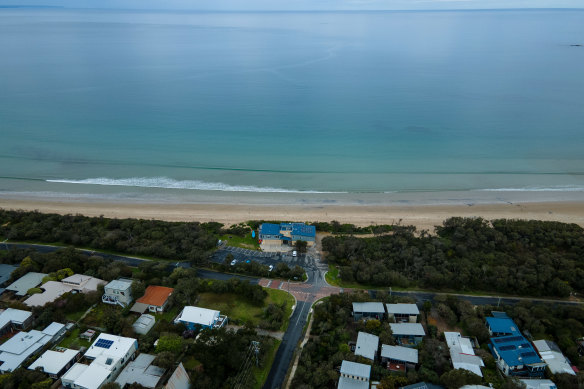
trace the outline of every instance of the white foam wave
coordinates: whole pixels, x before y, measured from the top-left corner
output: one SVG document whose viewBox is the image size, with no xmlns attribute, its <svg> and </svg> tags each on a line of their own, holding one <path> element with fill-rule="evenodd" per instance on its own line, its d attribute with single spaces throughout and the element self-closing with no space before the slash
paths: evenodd
<svg viewBox="0 0 584 389">
<path fill-rule="evenodd" d="M 213 191 L 238 192 L 277 193 L 310 193 L 314 194 L 333 193 L 348 193 L 346 192 L 334 192 L 307 190 L 299 190 L 269 187 L 262 187 L 242 185 L 233 185 L 217 182 L 207 182 L 196 180 L 177 180 L 165 177 L 141 177 L 116 179 L 103 177 L 101 178 L 91 178 L 78 180 L 68 179 L 48 179 L 47 182 L 58 183 L 96 185 L 134 187 L 178 189 Z"/>
<path fill-rule="evenodd" d="M 500 188 L 482 189 L 478 189 L 474 191 L 493 192 L 584 192 L 584 186 L 552 186 L 550 187 L 534 187 L 512 188 Z"/>
</svg>

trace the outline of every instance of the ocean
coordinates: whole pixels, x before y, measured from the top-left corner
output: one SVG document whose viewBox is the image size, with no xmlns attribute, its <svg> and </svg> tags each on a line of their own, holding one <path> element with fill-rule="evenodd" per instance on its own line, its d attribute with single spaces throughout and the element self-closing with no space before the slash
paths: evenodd
<svg viewBox="0 0 584 389">
<path fill-rule="evenodd" d="M 584 201 L 584 32 L 584 10 L 521 10 L 410 12 L 175 12 L 48 9 L 0 9 L 0 197 L 116 201 L 295 203 L 343 203 L 539 201 Z"/>
</svg>

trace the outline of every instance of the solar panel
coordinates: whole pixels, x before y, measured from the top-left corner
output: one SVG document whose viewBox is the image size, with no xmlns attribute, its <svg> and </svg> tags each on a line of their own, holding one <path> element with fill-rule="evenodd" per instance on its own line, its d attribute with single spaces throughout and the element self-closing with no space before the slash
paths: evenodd
<svg viewBox="0 0 584 389">
<path fill-rule="evenodd" d="M 113 342 L 112 340 L 99 339 L 94 346 L 103 348 L 108 349 L 112 346 Z"/>
<path fill-rule="evenodd" d="M 500 350 L 503 351 L 515 350 L 516 347 L 513 345 L 508 345 L 500 347 Z"/>
<path fill-rule="evenodd" d="M 526 353 L 521 353 L 521 356 L 525 358 L 528 357 L 535 357 L 536 355 L 536 353 L 534 352 L 524 352 Z"/>
<path fill-rule="evenodd" d="M 529 348 L 530 346 L 529 344 L 525 343 L 522 344 L 518 347 L 523 348 Z"/>
</svg>

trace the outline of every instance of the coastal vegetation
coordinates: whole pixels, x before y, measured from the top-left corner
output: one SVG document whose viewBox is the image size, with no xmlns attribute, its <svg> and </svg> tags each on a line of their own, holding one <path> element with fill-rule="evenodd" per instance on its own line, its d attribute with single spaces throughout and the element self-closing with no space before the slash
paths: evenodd
<svg viewBox="0 0 584 389">
<path fill-rule="evenodd" d="M 322 243 L 328 262 L 339 269 L 338 279 L 350 285 L 359 284 L 375 287 L 422 288 L 436 290 L 479 291 L 532 296 L 568 297 L 573 293 L 584 293 L 584 230 L 578 225 L 555 222 L 512 220 L 495 220 L 490 222 L 480 218 L 451 218 L 438 227 L 433 235 L 425 231 L 416 234 L 415 227 L 394 227 L 391 233 L 373 237 L 360 238 L 348 235 L 324 237 Z"/>
</svg>

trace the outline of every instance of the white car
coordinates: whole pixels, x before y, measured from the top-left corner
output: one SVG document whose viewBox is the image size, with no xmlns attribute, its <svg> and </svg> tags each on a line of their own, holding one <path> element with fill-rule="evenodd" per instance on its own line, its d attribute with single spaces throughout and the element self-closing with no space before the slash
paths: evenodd
<svg viewBox="0 0 584 389">
<path fill-rule="evenodd" d="M 237 262 L 237 260 L 235 259 L 231 261 L 231 266 L 234 266 Z"/>
<path fill-rule="evenodd" d="M 293 257 L 297 257 L 297 251 L 293 251 L 292 255 Z"/>
<path fill-rule="evenodd" d="M 273 269 L 273 265 L 269 265 L 268 271 L 271 272 Z"/>
</svg>

